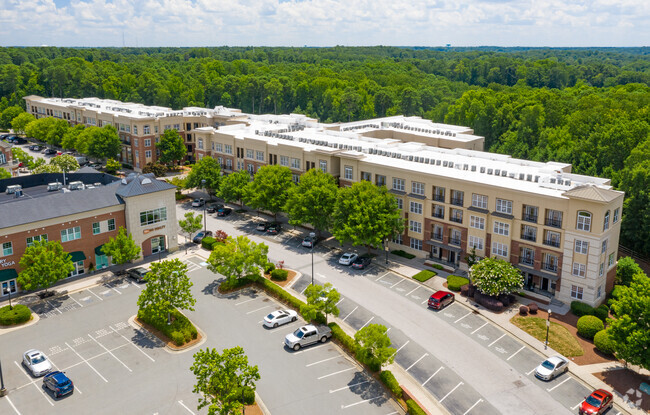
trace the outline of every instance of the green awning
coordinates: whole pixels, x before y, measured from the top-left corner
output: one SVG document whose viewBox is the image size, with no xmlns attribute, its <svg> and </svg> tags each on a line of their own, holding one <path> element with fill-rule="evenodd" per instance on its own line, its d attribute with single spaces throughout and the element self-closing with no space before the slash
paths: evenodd
<svg viewBox="0 0 650 415">
<path fill-rule="evenodd" d="M 100 256 L 105 255 L 102 250 L 103 246 L 103 244 L 95 248 L 94 252 L 96 253 L 94 254 Z"/>
<path fill-rule="evenodd" d="M 14 269 L 2 269 L 4 270 L 0 270 L 0 282 L 15 279 L 18 277 L 18 272 Z"/>
<path fill-rule="evenodd" d="M 85 254 L 81 251 L 76 251 L 71 253 L 70 253 L 72 261 L 75 262 L 77 262 L 85 260 L 86 258 Z"/>
</svg>

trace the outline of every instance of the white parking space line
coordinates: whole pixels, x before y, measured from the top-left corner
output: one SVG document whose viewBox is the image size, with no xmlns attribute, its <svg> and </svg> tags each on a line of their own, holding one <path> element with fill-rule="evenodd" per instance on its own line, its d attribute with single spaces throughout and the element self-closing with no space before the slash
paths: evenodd
<svg viewBox="0 0 650 415">
<path fill-rule="evenodd" d="M 483 402 L 483 399 L 478 399 L 478 401 L 467 410 L 463 415 L 466 415 L 475 407 L 481 402 Z"/>
<path fill-rule="evenodd" d="M 395 353 L 391 356 L 394 356 L 403 348 L 411 341 L 409 340 L 407 340 L 407 342 L 395 351 Z"/>
<path fill-rule="evenodd" d="M 88 289 L 87 291 L 89 292 L 102 301 L 103 301 L 103 298 L 102 298 L 93 292 L 92 290 Z"/>
<path fill-rule="evenodd" d="M 527 375 L 527 376 L 533 373 L 536 369 L 536 367 L 534 368 L 525 374 Z"/>
<path fill-rule="evenodd" d="M 250 311 L 246 313 L 247 315 L 250 314 L 257 312 L 264 309 L 272 307 L 271 305 L 267 305 L 267 306 L 262 307 L 255 310 Z"/>
<path fill-rule="evenodd" d="M 72 297 L 71 296 L 67 296 L 71 299 L 77 304 L 81 307 L 82 307 L 84 306 Z"/>
<path fill-rule="evenodd" d="M 374 318 L 374 316 L 370 318 L 359 330 L 367 326 Z"/>
<path fill-rule="evenodd" d="M 352 404 L 346 405 L 342 405 L 341 408 L 344 409 L 364 403 L 374 400 L 383 396 L 380 395 L 373 398 L 363 400 Z"/>
<path fill-rule="evenodd" d="M 358 308 L 358 306 L 354 308 L 342 321 L 344 321 Z"/>
<path fill-rule="evenodd" d="M 352 370 L 356 370 L 356 368 L 355 367 L 352 367 L 345 369 L 319 377 L 316 379 L 319 380 L 332 376 L 342 373 Z"/>
<path fill-rule="evenodd" d="M 486 325 L 489 323 L 487 322 L 485 322 L 485 323 L 473 331 L 471 334 L 474 334 Z"/>
<path fill-rule="evenodd" d="M 422 287 L 418 286 L 415 286 L 417 287 L 415 288 L 406 294 L 404 295 L 407 296 L 408 296 L 418 289 Z"/>
<path fill-rule="evenodd" d="M 138 347 L 131 341 L 126 337 L 120 333 L 111 326 L 109 326 L 110 329 L 117 334 L 123 338 L 137 350 L 139 351 L 149 359 L 153 362 L 155 362 L 155 359 L 154 359 Z"/>
<path fill-rule="evenodd" d="M 239 305 L 247 303 L 253 301 L 257 300 L 257 298 L 253 298 L 253 299 L 246 300 L 235 304 L 235 306 L 239 306 Z"/>
<path fill-rule="evenodd" d="M 301 353 L 309 352 L 314 350 L 318 350 L 321 348 L 318 346 L 323 345 L 322 343 L 318 343 L 307 348 L 301 348 L 299 351 L 291 353 L 294 355 L 303 354 Z M 283 340 L 281 343 L 284 346 L 286 346 Z"/>
<path fill-rule="evenodd" d="M 453 322 L 456 323 L 457 323 L 462 320 L 474 312 L 472 311 L 469 312 L 465 315 L 459 318 L 455 321 Z"/>
<path fill-rule="evenodd" d="M 102 379 L 107 383 L 108 383 L 108 380 L 101 375 L 89 362 L 85 359 L 74 349 L 66 342 L 65 341 L 66 346 L 72 351 L 84 362 Z"/>
<path fill-rule="evenodd" d="M 52 307 L 57 311 L 60 313 L 58 314 L 62 314 L 61 310 L 59 310 L 59 308 L 55 306 L 48 300 L 46 300 L 46 303 Z"/>
<path fill-rule="evenodd" d="M 423 304 L 424 304 L 428 302 L 428 299 L 425 299 L 425 300 L 420 303 Z"/>
<path fill-rule="evenodd" d="M 337 306 L 346 298 L 341 298 L 335 305 Z"/>
<path fill-rule="evenodd" d="M 369 272 L 374 270 L 376 268 L 374 267 L 370 267 L 363 272 L 360 274 L 364 275 Z"/>
<path fill-rule="evenodd" d="M 424 386 L 441 370 L 445 368 L 441 366 L 441 367 L 436 370 L 427 380 L 423 382 L 421 386 L 425 387 Z"/>
<path fill-rule="evenodd" d="M 308 288 L 310 284 L 309 284 L 300 292 L 301 296 L 307 288 Z"/>
<path fill-rule="evenodd" d="M 180 400 L 178 401 L 177 402 L 190 413 L 194 415 L 197 415 L 185 405 L 182 400 Z"/>
<path fill-rule="evenodd" d="M 426 353 L 422 356 L 412 364 L 404 371 L 408 371 L 409 370 L 420 361 L 427 356 L 428 356 L 428 353 Z"/>
<path fill-rule="evenodd" d="M 547 389 L 548 392 L 550 392 L 552 391 L 566 382 L 572 379 L 570 378 L 572 377 L 567 377 L 567 378 L 558 384 L 554 386 L 551 388 Z"/>
<path fill-rule="evenodd" d="M 112 286 L 110 288 L 119 294 L 122 294 L 121 291 L 118 290 Z"/>
<path fill-rule="evenodd" d="M 30 382 L 26 385 L 33 384 L 34 386 L 41 394 L 51 406 L 54 406 L 54 404 L 48 396 L 36 383 L 37 380 L 33 379 L 24 371 L 22 366 L 15 361 L 14 362 L 18 367 L 23 374 L 27 377 Z"/>
<path fill-rule="evenodd" d="M 371 382 L 370 380 L 368 380 L 360 382 L 350 385 L 337 389 L 333 390 L 329 390 L 329 394 L 344 390 L 352 388 L 352 387 L 364 384 Z"/>
<path fill-rule="evenodd" d="M 516 355 L 522 350 L 526 347 L 524 346 L 521 347 L 521 348 L 514 353 L 509 357 L 506 360 L 508 361 Z"/>
<path fill-rule="evenodd" d="M 571 408 L 571 410 L 575 410 L 585 401 L 583 400 L 578 403 L 578 404 Z M 618 415 L 621 413 L 619 412 L 617 415 Z"/>
<path fill-rule="evenodd" d="M 390 274 L 390 272 L 386 272 L 386 273 L 377 278 L 376 281 L 380 281 L 383 278 L 389 274 Z"/>
<path fill-rule="evenodd" d="M 312 363 L 306 365 L 306 367 L 308 367 L 321 363 L 335 359 L 342 357 L 340 356 L 336 356 L 329 358 Z"/>
<path fill-rule="evenodd" d="M 460 386 L 464 384 L 463 382 L 459 382 L 459 384 L 458 384 L 442 398 L 439 402 L 441 403 L 452 393 Z"/>
<path fill-rule="evenodd" d="M 326 279 L 328 278 L 324 275 L 319 273 L 316 273 L 316 276 L 322 278 L 322 279 Z"/>
<path fill-rule="evenodd" d="M 14 410 L 17 415 L 21 415 L 21 414 L 17 409 L 11 400 L 8 396 L 5 396 L 5 398 L 9 403 L 10 405 Z"/>
<path fill-rule="evenodd" d="M 122 361 L 116 356 L 108 349 L 102 344 L 94 338 L 89 334 L 88 333 L 88 337 L 92 339 L 94 341 L 108 353 L 112 356 L 120 363 L 130 372 L 132 372 L 132 370 Z"/>
<path fill-rule="evenodd" d="M 493 342 L 488 345 L 488 347 L 490 347 L 494 344 L 499 340 L 505 336 L 506 335 L 505 333 L 497 339 L 493 341 Z"/>
<path fill-rule="evenodd" d="M 400 279 L 398 282 L 390 286 L 389 288 L 392 288 L 405 281 L 405 279 Z"/>
</svg>

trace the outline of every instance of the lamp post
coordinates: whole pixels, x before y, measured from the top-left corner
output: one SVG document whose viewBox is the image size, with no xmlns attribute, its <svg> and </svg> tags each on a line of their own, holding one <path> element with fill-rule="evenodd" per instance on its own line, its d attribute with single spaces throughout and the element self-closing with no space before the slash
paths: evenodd
<svg viewBox="0 0 650 415">
<path fill-rule="evenodd" d="M 7 391 L 4 384 L 4 380 L 3 378 L 1 362 L 0 363 L 0 397 L 2 397 L 6 395 Z"/>
<path fill-rule="evenodd" d="M 13 308 L 11 300 L 11 288 L 9 284 L 7 284 L 7 287 L 3 287 L 3 294 L 7 295 L 9 296 L 9 300 L 10 310 L 14 309 Z"/>
<path fill-rule="evenodd" d="M 546 324 L 547 328 L 546 334 L 545 349 L 547 349 L 549 341 L 549 336 L 550 322 L 550 318 L 552 313 L 552 309 L 548 309 L 548 316 Z"/>
<path fill-rule="evenodd" d="M 388 264 L 388 254 L 389 250 L 388 243 L 388 238 L 386 238 L 385 237 L 384 242 L 385 258 L 385 264 Z"/>
<path fill-rule="evenodd" d="M 312 265 L 311 278 L 311 284 L 313 287 L 314 283 L 314 263 L 313 252 L 315 241 L 315 239 L 314 239 L 316 235 L 314 232 L 310 232 L 309 237 L 310 235 L 311 241 L 311 261 Z"/>
<path fill-rule="evenodd" d="M 204 220 L 204 237 L 207 230 L 207 223 L 206 208 L 206 204 L 204 199 L 203 208 L 204 216 L 203 214 Z M 206 180 L 202 178 L 201 183 L 204 190 L 205 192 L 205 188 Z"/>
</svg>

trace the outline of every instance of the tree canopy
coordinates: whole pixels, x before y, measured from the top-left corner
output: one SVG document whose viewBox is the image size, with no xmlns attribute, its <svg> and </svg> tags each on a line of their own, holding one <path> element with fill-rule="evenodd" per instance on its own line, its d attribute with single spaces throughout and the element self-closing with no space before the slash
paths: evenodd
<svg viewBox="0 0 650 415">
<path fill-rule="evenodd" d="M 309 285 L 305 290 L 304 294 L 307 299 L 307 304 L 301 307 L 301 314 L 308 320 L 317 320 L 320 314 L 324 313 L 326 323 L 329 313 L 335 316 L 339 316 L 339 310 L 336 305 L 340 299 L 340 293 L 335 289 L 331 283 L 326 283 L 323 285 Z"/>
<path fill-rule="evenodd" d="M 25 290 L 34 290 L 44 288 L 46 289 L 56 282 L 69 276 L 74 269 L 70 254 L 64 251 L 60 242 L 56 241 L 39 240 L 33 242 L 31 246 L 27 246 L 19 262 L 21 270 L 17 279 L 18 284 Z"/>
<path fill-rule="evenodd" d="M 391 347 L 391 341 L 387 333 L 387 329 L 384 325 L 376 324 L 369 324 L 355 333 L 354 337 L 357 348 L 357 358 L 362 362 L 372 367 L 379 368 L 388 363 L 393 363 L 396 350 Z"/>
<path fill-rule="evenodd" d="M 194 212 L 186 212 L 184 216 L 185 218 L 178 221 L 181 231 L 188 234 L 188 244 L 186 244 L 186 253 L 187 251 L 187 246 L 192 240 L 192 235 L 203 228 L 203 215 L 199 214 L 195 216 Z"/>
<path fill-rule="evenodd" d="M 228 175 L 222 178 L 218 195 L 226 202 L 232 202 L 237 201 L 241 202 L 246 193 L 246 189 L 251 179 L 250 174 L 245 170 L 239 170 Z"/>
<path fill-rule="evenodd" d="M 497 296 L 501 294 L 509 294 L 518 290 L 523 287 L 524 278 L 520 271 L 507 261 L 493 257 L 489 257 L 476 262 L 470 269 L 471 283 L 482 293 L 491 296 Z"/>
<path fill-rule="evenodd" d="M 246 237 L 240 235 L 235 238 L 228 236 L 224 244 L 217 244 L 213 249 L 208 260 L 208 269 L 214 273 L 219 273 L 230 279 L 239 279 L 256 273 L 268 263 L 268 246 L 263 243 L 257 244 Z"/>
<path fill-rule="evenodd" d="M 170 163 L 179 162 L 187 154 L 187 150 L 180 135 L 176 130 L 171 129 L 165 131 L 160 138 L 160 142 L 156 145 L 160 150 L 160 160 L 164 163 Z"/>
<path fill-rule="evenodd" d="M 118 136 L 117 131 L 113 125 L 106 125 L 100 128 L 92 130 L 93 132 L 92 138 L 88 147 L 87 154 L 93 157 L 101 159 L 116 158 L 119 154 L 121 150 L 121 142 Z"/>
<path fill-rule="evenodd" d="M 283 210 L 289 215 L 289 223 L 294 225 L 311 224 L 319 233 L 330 228 L 332 221 L 332 216 L 337 198 L 338 192 L 338 186 L 333 176 L 318 169 L 312 169 L 301 176 L 298 185 L 290 188 L 286 204 Z"/>
<path fill-rule="evenodd" d="M 146 285 L 139 296 L 137 304 L 140 309 L 145 311 L 151 319 L 164 322 L 165 316 L 169 324 L 171 313 L 174 309 L 194 310 L 193 307 L 196 301 L 191 292 L 192 283 L 187 275 L 187 265 L 176 258 L 175 259 L 167 260 L 160 262 L 152 262 L 150 266 L 150 271 L 146 275 Z"/>
<path fill-rule="evenodd" d="M 103 253 L 111 258 L 112 263 L 118 265 L 122 265 L 139 257 L 141 249 L 134 241 L 131 234 L 127 232 L 126 228 L 120 227 L 117 234 L 114 238 L 110 237 L 108 242 L 103 245 L 102 250 Z"/>
<path fill-rule="evenodd" d="M 62 171 L 69 172 L 77 171 L 80 167 L 78 162 L 74 156 L 65 154 L 54 157 L 50 160 L 50 164 L 58 167 Z"/>
<path fill-rule="evenodd" d="M 276 165 L 267 165 L 260 168 L 256 173 L 252 181 L 247 185 L 245 193 L 245 200 L 247 204 L 256 209 L 261 209 L 270 212 L 276 216 L 285 207 L 290 188 L 294 185 L 292 179 L 292 175 L 291 170 L 287 167 Z"/>
<path fill-rule="evenodd" d="M 208 156 L 201 159 L 193 165 L 191 170 L 186 179 L 185 186 L 189 188 L 205 188 L 211 198 L 218 192 L 221 180 L 221 168 L 218 161 Z M 201 183 L 205 179 L 205 184 Z"/>
</svg>

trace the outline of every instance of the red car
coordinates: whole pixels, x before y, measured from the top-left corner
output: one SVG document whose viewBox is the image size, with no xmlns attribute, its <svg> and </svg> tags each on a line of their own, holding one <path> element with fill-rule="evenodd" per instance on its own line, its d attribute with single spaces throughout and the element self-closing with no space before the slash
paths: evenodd
<svg viewBox="0 0 650 415">
<path fill-rule="evenodd" d="M 582 415 L 603 414 L 613 406 L 613 395 L 609 392 L 602 389 L 598 389 L 593 392 L 590 396 L 585 398 L 581 405 L 579 409 L 579 414 Z"/>
<path fill-rule="evenodd" d="M 454 294 L 446 291 L 438 291 L 431 295 L 428 301 L 428 306 L 435 309 L 441 309 L 454 302 L 455 298 Z"/>
</svg>

